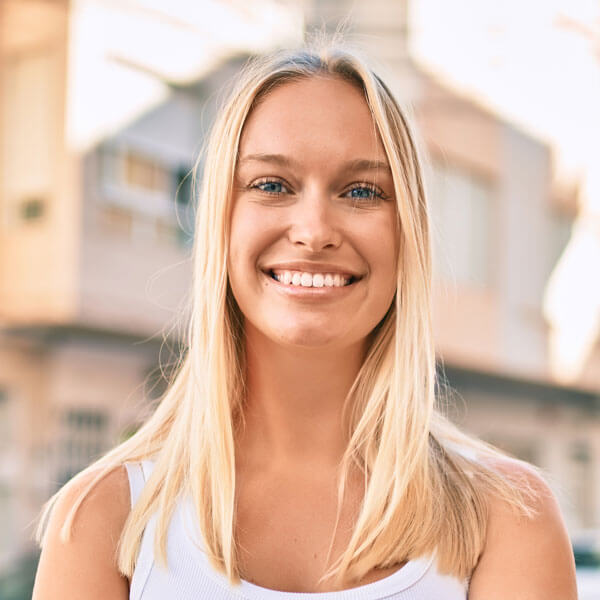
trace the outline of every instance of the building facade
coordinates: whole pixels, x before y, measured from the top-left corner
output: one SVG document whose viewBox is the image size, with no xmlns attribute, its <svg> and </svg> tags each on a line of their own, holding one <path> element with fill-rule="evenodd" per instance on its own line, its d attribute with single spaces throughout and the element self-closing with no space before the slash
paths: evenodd
<svg viewBox="0 0 600 600">
<path fill-rule="evenodd" d="M 206 2 L 202 10 L 213 10 L 230 34 L 224 37 L 216 31 L 200 52 L 191 50 L 194 39 L 207 36 L 197 9 L 183 15 L 151 10 L 142 2 L 121 7 L 104 1 L 53 2 L 10 0 L 0 5 L 0 417 L 0 592 L 3 574 L 19 573 L 28 556 L 35 556 L 31 524 L 44 500 L 75 473 L 135 429 L 161 391 L 160 363 L 167 368 L 181 350 L 188 310 L 195 191 L 190 174 L 220 98 L 219 91 L 232 78 L 245 58 L 273 47 L 298 43 L 305 28 L 338 23 L 351 10 L 345 2 L 258 3 L 279 26 L 280 36 L 267 41 L 253 34 L 261 14 L 250 14 L 237 3 Z M 577 378 L 567 385 L 556 380 L 549 361 L 550 328 L 543 314 L 543 294 L 550 274 L 568 240 L 575 213 L 573 201 L 555 191 L 549 147 L 432 76 L 411 58 L 407 4 L 379 0 L 354 6 L 350 31 L 380 66 L 385 78 L 411 113 L 421 137 L 432 218 L 435 253 L 435 327 L 440 364 L 452 389 L 449 415 L 464 428 L 545 469 L 557 494 L 571 531 L 600 526 L 600 350 L 597 343 Z M 177 49 L 171 57 L 151 52 L 156 36 Z M 96 40 L 93 26 L 100 21 L 115 35 Z M 133 48 L 132 40 L 141 40 L 142 50 Z"/>
</svg>

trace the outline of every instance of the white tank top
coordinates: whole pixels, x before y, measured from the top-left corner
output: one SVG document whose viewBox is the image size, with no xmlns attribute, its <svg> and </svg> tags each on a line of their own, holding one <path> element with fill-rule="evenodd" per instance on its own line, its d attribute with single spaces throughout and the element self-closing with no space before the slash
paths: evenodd
<svg viewBox="0 0 600 600">
<path fill-rule="evenodd" d="M 197 600 L 201 599 L 220 600 L 319 600 L 430 600 L 434 599 L 455 600 L 467 600 L 468 582 L 437 572 L 434 556 L 410 561 L 393 574 L 375 582 L 342 591 L 317 593 L 282 592 L 258 586 L 244 580 L 237 586 L 230 584 L 225 576 L 214 570 L 202 548 L 202 539 L 191 501 L 179 501 L 168 529 L 167 544 L 168 568 L 164 568 L 154 560 L 153 542 L 157 516 L 152 517 L 145 528 L 134 572 L 131 579 L 129 599 L 134 600 Z M 130 487 L 132 507 L 137 500 L 153 466 L 151 460 L 140 463 L 126 463 Z"/>
</svg>

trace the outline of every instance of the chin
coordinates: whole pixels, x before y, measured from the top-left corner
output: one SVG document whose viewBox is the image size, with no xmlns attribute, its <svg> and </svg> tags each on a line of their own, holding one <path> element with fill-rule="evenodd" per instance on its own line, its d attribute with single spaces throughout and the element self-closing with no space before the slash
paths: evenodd
<svg viewBox="0 0 600 600">
<path fill-rule="evenodd" d="M 335 343 L 341 337 L 334 332 L 328 331 L 322 327 L 296 327 L 298 328 L 281 329 L 274 333 L 274 341 L 286 346 L 294 346 L 304 348 L 316 348 L 325 347 Z"/>
</svg>

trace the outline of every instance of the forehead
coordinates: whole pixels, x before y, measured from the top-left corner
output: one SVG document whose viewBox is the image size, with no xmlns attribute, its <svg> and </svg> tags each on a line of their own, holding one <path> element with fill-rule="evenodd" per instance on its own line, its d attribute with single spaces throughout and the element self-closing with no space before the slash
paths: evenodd
<svg viewBox="0 0 600 600">
<path fill-rule="evenodd" d="M 351 160 L 357 156 L 377 160 L 385 160 L 386 156 L 373 118 L 363 93 L 359 88 L 340 78 L 319 76 L 301 79 L 280 85 L 266 95 L 250 113 L 243 128 L 240 144 L 240 156 L 257 153 L 290 154 L 308 159 L 312 156 L 321 161 L 325 158 Z"/>
</svg>

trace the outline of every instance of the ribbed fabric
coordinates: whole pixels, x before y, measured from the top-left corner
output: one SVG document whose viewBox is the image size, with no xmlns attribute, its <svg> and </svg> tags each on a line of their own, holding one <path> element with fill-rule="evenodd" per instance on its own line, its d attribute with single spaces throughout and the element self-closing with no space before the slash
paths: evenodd
<svg viewBox="0 0 600 600">
<path fill-rule="evenodd" d="M 440 574 L 437 570 L 434 557 L 410 561 L 392 575 L 372 583 L 343 591 L 318 593 L 301 593 L 283 592 L 260 587 L 243 580 L 239 586 L 232 586 L 223 575 L 213 569 L 202 549 L 202 539 L 191 501 L 179 501 L 168 530 L 167 547 L 168 569 L 162 567 L 154 561 L 153 541 L 156 524 L 156 517 L 151 518 L 144 532 L 134 573 L 131 580 L 130 600 L 197 600 L 201 599 L 220 600 L 314 600 L 318 599 L 335 600 L 466 600 L 468 584 L 450 576 Z M 144 461 L 140 464 L 126 463 L 133 507 L 153 467 L 152 461 Z"/>
</svg>

